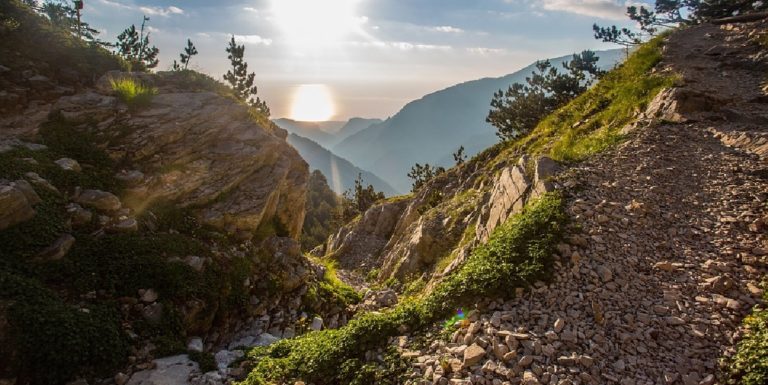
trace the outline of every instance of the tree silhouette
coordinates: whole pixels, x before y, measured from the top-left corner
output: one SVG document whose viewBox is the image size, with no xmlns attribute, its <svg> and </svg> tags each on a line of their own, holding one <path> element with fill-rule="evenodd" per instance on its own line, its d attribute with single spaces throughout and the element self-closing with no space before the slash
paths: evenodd
<svg viewBox="0 0 768 385">
<path fill-rule="evenodd" d="M 183 64 L 183 68 L 175 59 L 172 66 L 172 71 L 179 71 L 187 69 L 192 56 L 197 55 L 198 51 L 189 38 L 187 44 L 183 51 L 180 55 L 181 64 Z"/>
<path fill-rule="evenodd" d="M 226 49 L 232 67 L 224 76 L 224 78 L 235 92 L 236 97 L 254 108 L 266 117 L 270 116 L 270 111 L 265 101 L 263 101 L 257 96 L 258 88 L 254 85 L 255 73 L 248 73 L 248 65 L 244 59 L 245 45 L 237 45 L 234 35 L 233 35 Z"/>
</svg>

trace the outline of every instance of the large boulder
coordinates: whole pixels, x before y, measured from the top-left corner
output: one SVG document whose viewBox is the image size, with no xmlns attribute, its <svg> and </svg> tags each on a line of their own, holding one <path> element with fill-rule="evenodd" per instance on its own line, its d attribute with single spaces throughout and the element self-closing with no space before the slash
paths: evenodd
<svg viewBox="0 0 768 385">
<path fill-rule="evenodd" d="M 40 201 L 33 189 L 25 181 L 11 182 L 0 180 L 0 231 L 14 225 L 31 219 L 35 216 L 36 212 L 32 206 Z"/>
<path fill-rule="evenodd" d="M 186 206 L 198 207 L 201 216 L 206 223 L 223 228 L 230 232 L 255 232 L 262 224 L 269 225 L 293 238 L 298 237 L 303 223 L 308 177 L 308 166 L 295 150 L 283 140 L 258 124 L 251 118 L 246 107 L 214 93 L 157 94 L 149 108 L 135 114 L 127 123 L 134 131 L 111 151 L 123 154 L 142 167 L 145 177 L 140 186 L 132 188 L 128 201 L 143 203 L 152 198 L 164 198 L 177 201 Z"/>
<path fill-rule="evenodd" d="M 246 239 L 267 230 L 280 236 L 299 237 L 304 218 L 309 167 L 295 150 L 286 143 L 283 133 L 268 122 L 253 118 L 247 106 L 232 99 L 212 92 L 186 92 L 172 86 L 163 76 L 110 73 L 100 81 L 98 91 L 62 98 L 55 107 L 65 118 L 77 120 L 96 117 L 111 156 L 132 165 L 132 171 L 119 176 L 129 185 L 122 203 L 138 212 L 157 199 L 174 201 L 182 206 L 194 208 L 204 222 Z M 136 111 L 128 111 L 117 103 L 108 84 L 108 78 L 132 77 L 146 84 L 155 84 L 159 90 L 148 106 Z"/>
</svg>

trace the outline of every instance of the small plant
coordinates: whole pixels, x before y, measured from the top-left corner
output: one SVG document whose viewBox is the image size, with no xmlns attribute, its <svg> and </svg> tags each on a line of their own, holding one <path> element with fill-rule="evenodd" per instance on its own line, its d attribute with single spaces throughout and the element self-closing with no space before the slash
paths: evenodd
<svg viewBox="0 0 768 385">
<path fill-rule="evenodd" d="M 736 353 L 730 360 L 724 360 L 723 364 L 728 376 L 727 384 L 736 384 L 755 385 L 768 383 L 768 310 L 764 306 L 754 308 L 751 314 L 744 318 L 743 324 L 746 330 L 746 336 L 737 344 Z M 768 300 L 768 290 L 763 296 L 763 300 Z M 762 286 L 768 289 L 768 279 Z"/>
<path fill-rule="evenodd" d="M 139 81 L 131 78 L 120 78 L 118 79 L 111 79 L 110 83 L 114 92 L 120 100 L 127 104 L 130 109 L 136 109 L 149 106 L 153 98 L 158 92 L 156 88 L 145 85 Z"/>
</svg>

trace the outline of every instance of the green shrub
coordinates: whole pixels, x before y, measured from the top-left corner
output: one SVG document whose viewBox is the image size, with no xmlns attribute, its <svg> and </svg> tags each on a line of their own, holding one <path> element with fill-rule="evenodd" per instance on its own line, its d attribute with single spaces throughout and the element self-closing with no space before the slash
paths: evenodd
<svg viewBox="0 0 768 385">
<path fill-rule="evenodd" d="M 462 267 L 443 281 L 430 293 L 419 299 L 406 299 L 390 311 L 364 313 L 351 321 L 343 328 L 309 333 L 292 340 L 282 340 L 271 346 L 252 350 L 248 356 L 257 363 L 245 383 L 251 385 L 300 379 L 317 384 L 351 383 L 356 377 L 352 374 L 367 370 L 362 361 L 367 350 L 381 347 L 390 337 L 402 334 L 403 328 L 414 331 L 433 325 L 449 315 L 456 307 L 486 296 L 504 295 L 516 287 L 525 286 L 537 280 L 546 278 L 551 265 L 551 257 L 564 229 L 566 218 L 561 197 L 556 194 L 547 194 L 495 230 L 489 242 L 475 250 Z"/>
<path fill-rule="evenodd" d="M 743 320 L 743 325 L 746 330 L 744 338 L 737 344 L 735 356 L 724 362 L 729 384 L 760 385 L 768 383 L 768 310 L 764 306 L 754 308 L 751 314 Z M 762 298 L 768 302 L 768 292 Z M 768 279 L 763 286 L 768 290 Z"/>
<path fill-rule="evenodd" d="M 136 79 L 128 78 L 110 79 L 111 87 L 119 99 L 125 103 L 131 109 L 139 109 L 150 105 L 153 97 L 158 93 L 157 89 L 153 87 L 145 85 Z"/>
<path fill-rule="evenodd" d="M 120 317 L 113 307 L 101 305 L 86 306 L 80 309 L 65 304 L 50 291 L 33 280 L 27 279 L 0 268 L 0 300 L 11 300 L 7 315 L 9 321 L 11 342 L 18 352 L 18 357 L 2 357 L 9 352 L 3 347 L 0 358 L 9 360 L 22 383 L 41 384 L 62 383 L 78 374 L 109 376 L 123 363 L 127 355 L 127 343 L 120 326 Z"/>
</svg>

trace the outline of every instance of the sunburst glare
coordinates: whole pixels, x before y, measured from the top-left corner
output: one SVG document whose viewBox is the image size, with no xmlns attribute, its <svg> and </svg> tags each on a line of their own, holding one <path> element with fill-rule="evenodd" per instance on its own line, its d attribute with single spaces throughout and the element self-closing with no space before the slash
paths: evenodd
<svg viewBox="0 0 768 385">
<path fill-rule="evenodd" d="M 327 86 L 320 84 L 305 84 L 299 86 L 292 97 L 291 118 L 298 121 L 325 121 L 331 118 L 335 113 L 335 106 L 332 95 Z"/>
</svg>

